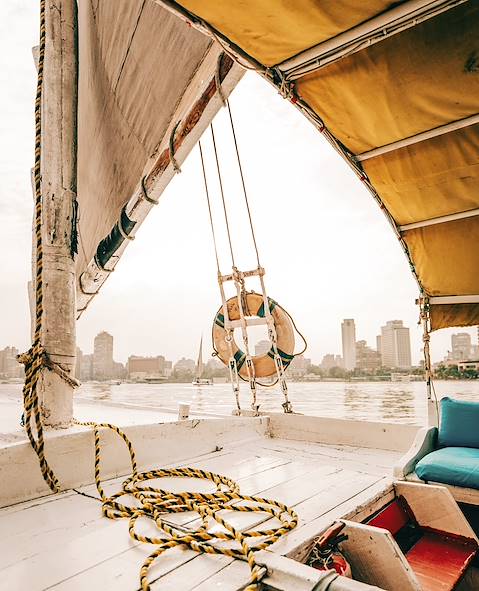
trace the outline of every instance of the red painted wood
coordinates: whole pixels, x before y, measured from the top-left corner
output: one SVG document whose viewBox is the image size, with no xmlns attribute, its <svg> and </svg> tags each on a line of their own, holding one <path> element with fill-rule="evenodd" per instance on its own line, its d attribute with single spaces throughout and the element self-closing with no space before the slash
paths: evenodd
<svg viewBox="0 0 479 591">
<path fill-rule="evenodd" d="M 448 538 L 433 533 L 426 533 L 406 555 L 407 561 L 415 573 L 424 591 L 451 591 L 459 581 L 476 553 L 475 545 Z"/>
<path fill-rule="evenodd" d="M 369 525 L 385 529 L 389 531 L 394 537 L 409 521 L 409 517 L 406 512 L 400 504 L 397 499 L 387 506 L 371 520 L 367 523 Z"/>
</svg>

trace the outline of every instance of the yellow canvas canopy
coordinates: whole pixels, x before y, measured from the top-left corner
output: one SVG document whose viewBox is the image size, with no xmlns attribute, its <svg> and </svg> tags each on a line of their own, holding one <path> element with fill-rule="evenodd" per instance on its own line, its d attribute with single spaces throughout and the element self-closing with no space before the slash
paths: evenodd
<svg viewBox="0 0 479 591">
<path fill-rule="evenodd" d="M 165 0 L 162 4 L 214 36 L 240 61 L 257 70 L 280 89 L 326 136 L 349 162 L 389 217 L 408 257 L 422 293 L 430 299 L 432 329 L 479 324 L 479 114 L 479 1 L 437 1 L 413 0 L 401 2 L 337 0 L 331 1 L 242 0 L 232 3 L 225 0 L 183 0 L 179 3 Z"/>
</svg>

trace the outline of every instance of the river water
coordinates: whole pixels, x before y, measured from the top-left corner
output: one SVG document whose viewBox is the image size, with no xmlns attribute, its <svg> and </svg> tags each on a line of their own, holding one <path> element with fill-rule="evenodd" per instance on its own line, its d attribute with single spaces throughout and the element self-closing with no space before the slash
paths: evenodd
<svg viewBox="0 0 479 591">
<path fill-rule="evenodd" d="M 426 392 L 424 382 L 316 382 L 312 383 L 290 382 L 289 387 L 289 396 L 295 411 L 311 415 L 361 420 L 394 422 L 414 424 L 424 424 L 426 419 Z M 148 409 L 177 411 L 178 402 L 189 402 L 193 413 L 230 414 L 235 405 L 230 384 L 195 387 L 190 384 L 128 384 L 112 385 L 100 383 L 85 383 L 74 396 L 79 403 L 92 402 L 107 406 L 130 406 Z M 435 381 L 435 387 L 438 398 L 449 396 L 467 400 L 479 401 L 479 380 L 455 381 Z M 259 389 L 258 400 L 263 411 L 281 411 L 282 395 L 278 389 Z M 19 404 L 21 399 L 21 384 L 0 384 L 0 397 L 4 403 Z M 242 384 L 241 402 L 243 409 L 248 409 L 250 404 L 248 385 Z"/>
<path fill-rule="evenodd" d="M 396 382 L 317 382 L 313 383 L 291 382 L 289 386 L 289 397 L 296 412 L 313 415 L 361 420 L 383 421 L 416 424 L 424 424 L 426 415 L 426 397 L 425 384 L 421 382 L 400 383 Z M 90 383 L 82 386 L 77 395 L 84 400 L 113 403 L 132 404 L 147 408 L 164 408 L 176 411 L 178 402 L 190 402 L 192 411 L 219 414 L 230 414 L 235 405 L 232 390 L 229 384 L 196 387 L 190 384 L 131 384 L 111 385 Z M 469 400 L 479 400 L 479 381 L 439 381 L 435 383 L 435 389 L 438 397 L 449 396 Z M 276 389 L 259 389 L 258 398 L 262 411 L 281 411 L 281 404 L 284 400 L 281 392 Z M 250 395 L 248 387 L 244 383 L 241 392 L 241 404 L 246 410 L 250 405 Z"/>
</svg>

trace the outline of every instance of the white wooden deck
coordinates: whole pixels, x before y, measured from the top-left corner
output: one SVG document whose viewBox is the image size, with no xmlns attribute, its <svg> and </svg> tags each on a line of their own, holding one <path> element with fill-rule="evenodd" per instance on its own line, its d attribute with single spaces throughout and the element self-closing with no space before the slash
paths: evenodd
<svg viewBox="0 0 479 591">
<path fill-rule="evenodd" d="M 139 570 L 143 560 L 155 547 L 135 542 L 129 537 L 126 521 L 112 521 L 101 516 L 100 502 L 69 491 L 64 493 L 18 504 L 0 510 L 0 589 L 38 591 L 42 590 L 69 591 L 101 590 L 130 591 L 139 589 Z M 276 499 L 295 508 L 300 517 L 299 526 L 270 549 L 285 555 L 297 552 L 298 545 L 337 517 L 354 515 L 356 508 L 387 488 L 392 480 L 392 467 L 402 452 L 386 451 L 261 437 L 252 441 L 228 445 L 219 451 L 195 457 L 175 465 L 191 465 L 227 475 L 238 481 L 242 492 Z M 190 550 L 175 547 L 159 559 L 151 572 L 152 588 L 164 591 L 187 591 L 236 590 L 247 580 L 249 569 L 245 563 L 221 556 L 198 555 Z M 235 525 L 246 528 L 261 520 L 261 515 L 236 512 L 233 518 Z M 184 478 L 181 484 L 163 479 L 162 488 L 185 489 Z M 123 479 L 116 479 L 107 484 L 107 492 L 112 492 Z M 193 519 L 182 513 L 176 517 L 185 524 Z M 97 494 L 93 485 L 80 489 L 90 494 Z"/>
</svg>

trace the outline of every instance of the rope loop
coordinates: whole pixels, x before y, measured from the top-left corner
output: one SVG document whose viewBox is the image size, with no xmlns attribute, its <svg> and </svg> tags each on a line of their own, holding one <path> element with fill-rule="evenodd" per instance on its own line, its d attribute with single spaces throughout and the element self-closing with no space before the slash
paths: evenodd
<svg viewBox="0 0 479 591">
<path fill-rule="evenodd" d="M 124 239 L 129 240 L 131 241 L 135 239 L 135 236 L 132 236 L 127 233 L 123 227 L 122 220 L 123 214 L 126 214 L 126 208 L 127 204 L 122 208 L 120 216 L 117 222 L 117 227 L 121 235 Z"/>
<path fill-rule="evenodd" d="M 159 201 L 150 197 L 148 194 L 146 187 L 145 180 L 146 182 L 146 178 L 144 175 L 141 180 L 141 184 L 142 198 L 149 203 L 153 205 L 158 205 Z"/>
</svg>

